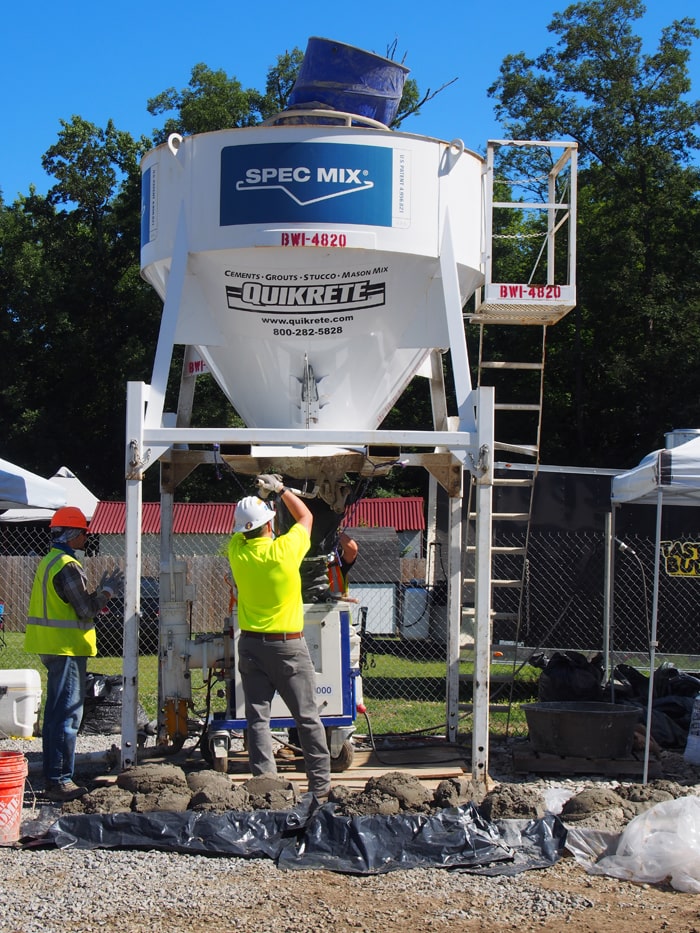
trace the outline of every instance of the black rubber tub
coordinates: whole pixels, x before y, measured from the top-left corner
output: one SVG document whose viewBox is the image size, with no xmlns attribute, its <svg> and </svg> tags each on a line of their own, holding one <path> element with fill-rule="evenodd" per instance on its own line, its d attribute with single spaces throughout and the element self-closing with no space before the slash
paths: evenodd
<svg viewBox="0 0 700 933">
<path fill-rule="evenodd" d="M 521 707 L 525 713 L 531 743 L 535 751 L 567 757 L 602 758 L 624 758 L 630 755 L 633 743 L 634 727 L 639 717 L 639 710 L 621 705 L 590 701 L 562 701 L 526 704 Z"/>
</svg>

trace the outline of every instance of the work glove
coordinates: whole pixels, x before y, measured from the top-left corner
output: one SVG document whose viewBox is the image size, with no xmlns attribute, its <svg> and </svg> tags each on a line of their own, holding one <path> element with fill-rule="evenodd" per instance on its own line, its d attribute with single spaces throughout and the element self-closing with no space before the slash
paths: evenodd
<svg viewBox="0 0 700 933">
<path fill-rule="evenodd" d="M 282 476 L 278 474 L 262 474 L 256 477 L 256 481 L 260 498 L 265 499 L 272 493 L 279 493 L 284 487 Z"/>
<path fill-rule="evenodd" d="M 116 595 L 122 595 L 124 580 L 124 573 L 119 567 L 115 567 L 111 572 L 105 571 L 103 574 L 99 584 L 99 590 L 108 594 L 109 599 Z"/>
</svg>

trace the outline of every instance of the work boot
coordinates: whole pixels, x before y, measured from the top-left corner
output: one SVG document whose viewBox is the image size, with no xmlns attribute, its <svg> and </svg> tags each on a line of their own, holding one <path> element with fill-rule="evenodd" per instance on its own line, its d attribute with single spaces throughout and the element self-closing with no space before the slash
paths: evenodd
<svg viewBox="0 0 700 933">
<path fill-rule="evenodd" d="M 45 796 L 51 801 L 59 803 L 67 802 L 81 797 L 88 793 L 87 787 L 77 785 L 73 780 L 67 781 L 50 785 L 45 792 Z"/>
</svg>

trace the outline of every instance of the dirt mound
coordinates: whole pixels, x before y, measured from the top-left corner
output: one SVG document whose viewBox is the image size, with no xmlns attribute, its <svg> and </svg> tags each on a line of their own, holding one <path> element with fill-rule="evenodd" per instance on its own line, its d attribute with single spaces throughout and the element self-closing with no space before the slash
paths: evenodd
<svg viewBox="0 0 700 933">
<path fill-rule="evenodd" d="M 87 795 L 62 806 L 65 813 L 109 813 L 195 810 L 213 812 L 291 809 L 298 801 L 300 795 L 294 782 L 275 774 L 258 776 L 239 783 L 233 777 L 207 769 L 189 770 L 170 763 L 144 763 L 97 784 Z M 353 791 L 338 783 L 330 789 L 329 802 L 335 805 L 335 812 L 342 816 L 393 815 L 404 813 L 431 813 L 441 809 L 473 803 L 487 820 L 542 818 L 548 808 L 545 796 L 546 784 L 500 783 L 487 793 L 468 777 L 443 779 L 433 791 L 414 776 L 405 772 L 390 771 L 382 775 L 371 777 L 360 791 Z M 608 831 L 620 831 L 634 816 L 661 801 L 677 798 L 695 791 L 673 780 L 658 780 L 648 784 L 589 786 L 572 794 L 562 807 L 561 818 L 565 823 Z"/>
</svg>

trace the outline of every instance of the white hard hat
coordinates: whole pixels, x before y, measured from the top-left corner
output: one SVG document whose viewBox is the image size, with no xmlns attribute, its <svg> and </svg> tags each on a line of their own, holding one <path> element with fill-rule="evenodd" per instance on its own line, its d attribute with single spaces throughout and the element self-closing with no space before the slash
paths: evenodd
<svg viewBox="0 0 700 933">
<path fill-rule="evenodd" d="M 234 515 L 235 519 L 234 528 L 234 532 L 244 532 L 256 529 L 269 522 L 273 521 L 275 514 L 268 504 L 259 498 L 254 496 L 250 496 L 244 498 L 237 503 Z"/>
</svg>

